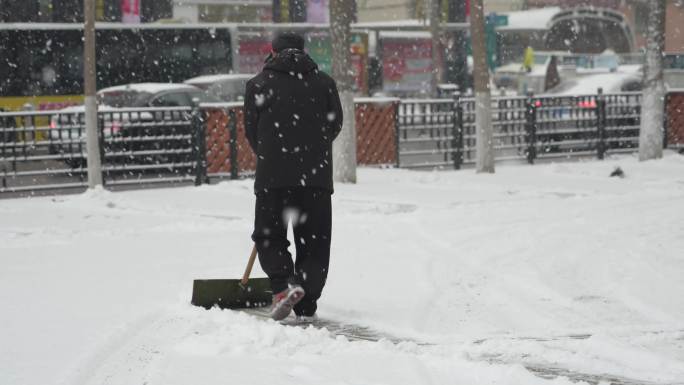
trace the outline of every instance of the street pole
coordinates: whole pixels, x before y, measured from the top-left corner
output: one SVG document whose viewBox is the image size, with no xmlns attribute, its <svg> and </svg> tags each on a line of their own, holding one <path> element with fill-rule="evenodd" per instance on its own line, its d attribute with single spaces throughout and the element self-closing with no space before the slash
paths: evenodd
<svg viewBox="0 0 684 385">
<path fill-rule="evenodd" d="M 351 53 L 350 49 L 351 25 L 353 16 L 354 0 L 330 0 L 330 14 L 331 42 L 333 47 L 332 58 L 332 74 L 337 84 L 343 111 L 343 127 L 337 138 L 333 143 L 333 177 L 335 181 L 346 183 L 356 183 L 356 144 L 355 113 L 353 89 L 354 80 L 351 70 Z"/>
<path fill-rule="evenodd" d="M 432 56 L 432 65 L 433 67 L 431 75 L 430 93 L 431 97 L 437 97 L 438 84 L 442 81 L 442 58 L 441 51 L 442 49 L 440 27 L 440 0 L 428 0 L 430 30 L 432 42 L 431 50 Z"/>
<path fill-rule="evenodd" d="M 445 64 L 443 80 L 447 83 L 457 84 L 460 92 L 464 94 L 469 87 L 468 82 L 467 57 L 466 47 L 467 43 L 467 35 L 465 31 L 460 30 L 447 33 L 448 37 L 446 47 L 443 51 L 446 54 L 444 60 Z M 467 11 L 466 0 L 448 0 L 448 22 L 460 22 L 464 23 L 467 21 L 466 17 Z"/>
<path fill-rule="evenodd" d="M 103 184 L 102 178 L 101 165 L 99 142 L 99 133 L 97 125 L 96 77 L 95 29 L 95 0 L 84 0 L 84 74 L 85 113 L 86 135 L 87 162 L 88 170 L 88 184 L 89 188 L 94 188 Z"/>
<path fill-rule="evenodd" d="M 494 173 L 493 132 L 491 112 L 491 95 L 489 87 L 489 70 L 486 57 L 485 32 L 485 24 L 482 0 L 470 0 L 471 8 L 470 12 L 471 18 L 470 22 L 473 57 L 474 62 L 473 71 L 476 107 L 476 117 L 475 121 L 476 125 L 476 171 L 479 173 Z"/>
<path fill-rule="evenodd" d="M 644 78 L 643 98 L 641 108 L 641 120 L 639 140 L 639 161 L 652 159 L 663 158 L 663 140 L 664 106 L 665 90 L 663 78 L 663 53 L 665 45 L 666 0 L 651 0 L 649 4 L 648 27 L 646 50 L 646 58 Z"/>
</svg>

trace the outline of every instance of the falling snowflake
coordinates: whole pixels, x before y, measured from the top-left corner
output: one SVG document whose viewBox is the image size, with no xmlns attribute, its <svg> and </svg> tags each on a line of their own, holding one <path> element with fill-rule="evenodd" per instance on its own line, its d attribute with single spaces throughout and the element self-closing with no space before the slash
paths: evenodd
<svg viewBox="0 0 684 385">
<path fill-rule="evenodd" d="M 255 97 L 255 104 L 258 106 L 262 106 L 265 102 L 266 98 L 264 94 L 256 94 Z"/>
</svg>

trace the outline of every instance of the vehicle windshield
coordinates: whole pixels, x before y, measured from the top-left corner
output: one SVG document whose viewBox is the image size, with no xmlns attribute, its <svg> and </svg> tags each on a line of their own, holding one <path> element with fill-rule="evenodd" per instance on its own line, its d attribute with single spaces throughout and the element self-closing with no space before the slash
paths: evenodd
<svg viewBox="0 0 684 385">
<path fill-rule="evenodd" d="M 222 100 L 227 101 L 232 101 L 241 100 L 244 95 L 246 87 L 246 84 L 249 79 L 239 79 L 228 82 L 222 82 L 212 85 L 206 90 L 211 94 Z"/>
<path fill-rule="evenodd" d="M 111 91 L 97 94 L 98 104 L 120 108 L 121 107 L 136 107 L 145 106 L 151 97 L 152 95 L 146 92 L 141 92 L 130 90 L 122 90 L 120 91 Z"/>
<path fill-rule="evenodd" d="M 534 64 L 543 65 L 544 63 L 545 65 L 548 60 L 550 56 L 551 55 L 543 54 L 535 54 L 534 57 Z"/>
<path fill-rule="evenodd" d="M 206 92 L 191 92 L 190 95 L 191 100 L 197 98 L 198 98 L 200 103 L 219 103 L 224 101 L 213 95 Z"/>
</svg>

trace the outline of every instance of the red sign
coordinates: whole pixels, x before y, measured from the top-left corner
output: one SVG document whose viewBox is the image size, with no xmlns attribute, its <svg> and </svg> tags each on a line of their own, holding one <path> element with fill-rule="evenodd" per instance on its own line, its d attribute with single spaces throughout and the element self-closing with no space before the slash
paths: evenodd
<svg viewBox="0 0 684 385">
<path fill-rule="evenodd" d="M 264 61 L 271 51 L 271 39 L 262 37 L 252 37 L 240 36 L 239 40 L 238 59 L 238 67 L 240 73 L 249 73 L 253 74 L 261 72 L 264 65 Z"/>
<path fill-rule="evenodd" d="M 121 0 L 122 18 L 122 23 L 140 23 L 141 20 L 140 15 L 140 0 Z"/>
<path fill-rule="evenodd" d="M 382 44 L 383 56 L 383 87 L 386 92 L 419 92 L 428 88 L 432 78 L 432 44 L 430 38 L 383 38 Z"/>
</svg>

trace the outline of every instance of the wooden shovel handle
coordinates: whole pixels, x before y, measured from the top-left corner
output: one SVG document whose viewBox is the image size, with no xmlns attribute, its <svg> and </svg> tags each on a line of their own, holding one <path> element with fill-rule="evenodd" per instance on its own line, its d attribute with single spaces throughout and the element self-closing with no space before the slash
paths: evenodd
<svg viewBox="0 0 684 385">
<path fill-rule="evenodd" d="M 257 252 L 256 245 L 254 245 L 250 256 L 243 276 L 241 282 L 242 285 L 245 286 L 247 285 L 249 279 L 257 254 Z"/>
</svg>

